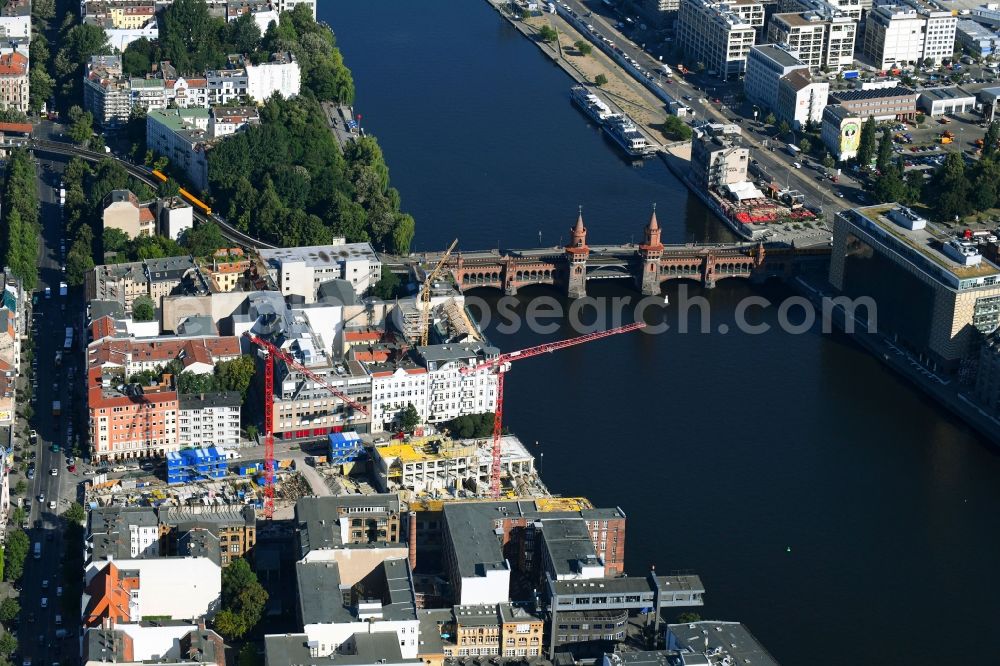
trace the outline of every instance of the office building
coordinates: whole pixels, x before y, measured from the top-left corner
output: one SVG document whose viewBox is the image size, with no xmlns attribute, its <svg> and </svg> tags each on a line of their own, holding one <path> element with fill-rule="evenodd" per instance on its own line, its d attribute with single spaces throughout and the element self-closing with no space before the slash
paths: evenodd
<svg viewBox="0 0 1000 666">
<path fill-rule="evenodd" d="M 857 19 L 824 0 L 798 0 L 798 5 L 802 9 L 794 12 L 773 14 L 768 25 L 768 41 L 785 47 L 813 70 L 824 68 L 830 71 L 838 71 L 852 65 L 858 23 Z"/>
<path fill-rule="evenodd" d="M 927 0 L 901 0 L 896 4 L 874 5 L 867 15 L 863 46 L 863 54 L 876 68 L 885 69 L 905 66 L 929 61 L 936 65 L 944 58 L 952 58 L 956 36 L 957 18 L 952 11 Z"/>
<path fill-rule="evenodd" d="M 974 397 L 981 407 L 991 415 L 995 417 L 1000 417 L 1000 332 L 995 331 L 986 336 L 980 347 L 974 392 Z"/>
<path fill-rule="evenodd" d="M 917 99 L 919 95 L 916 91 L 899 86 L 881 88 L 846 90 L 832 92 L 830 96 L 834 103 L 841 105 L 845 110 L 864 119 L 874 117 L 877 122 L 889 120 L 913 120 L 917 112 Z"/>
<path fill-rule="evenodd" d="M 171 165 L 183 170 L 196 193 L 208 189 L 208 176 L 207 153 L 211 137 L 208 130 L 211 113 L 206 109 L 198 108 L 150 110 L 146 117 L 146 139 L 148 148 L 158 155 L 168 158 Z"/>
<path fill-rule="evenodd" d="M 934 370 L 954 371 L 963 359 L 978 352 L 978 343 L 982 336 L 992 333 L 1000 322 L 1000 268 L 982 258 L 975 247 L 956 238 L 895 203 L 843 211 L 835 219 L 829 281 L 843 294 L 854 299 L 871 298 L 878 312 L 855 311 L 854 316 L 862 320 L 876 318 L 879 334 L 889 337 Z"/>
<path fill-rule="evenodd" d="M 762 3 L 756 2 L 724 3 L 705 0 L 681 0 L 676 25 L 677 43 L 684 52 L 687 63 L 702 63 L 708 73 L 723 79 L 729 79 L 740 75 L 745 71 L 747 55 L 756 41 L 757 31 L 764 26 L 764 8 Z"/>
<path fill-rule="evenodd" d="M 778 44 L 763 44 L 752 47 L 748 53 L 744 83 L 744 91 L 749 101 L 765 110 L 773 108 L 778 96 L 779 79 L 792 71 L 804 69 L 808 71 L 808 66 L 794 54 Z"/>
<path fill-rule="evenodd" d="M 324 246 L 311 246 L 260 250 L 259 254 L 269 273 L 283 295 L 300 295 L 306 303 L 316 302 L 320 285 L 328 281 L 337 279 L 349 281 L 358 295 L 363 294 L 380 279 L 382 264 L 370 243 L 342 243 Z"/>
<path fill-rule="evenodd" d="M 778 95 L 775 110 L 775 114 L 779 119 L 787 121 L 794 128 L 798 129 L 810 123 L 816 124 L 820 123 L 829 98 L 830 85 L 828 81 L 822 80 L 815 81 L 811 78 L 806 70 L 795 70 L 779 79 Z"/>
</svg>

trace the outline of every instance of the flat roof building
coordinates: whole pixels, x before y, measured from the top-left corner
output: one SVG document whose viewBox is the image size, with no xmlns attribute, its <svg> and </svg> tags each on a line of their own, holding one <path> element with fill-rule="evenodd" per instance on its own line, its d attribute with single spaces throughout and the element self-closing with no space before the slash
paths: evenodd
<svg viewBox="0 0 1000 666">
<path fill-rule="evenodd" d="M 893 120 L 911 120 L 915 118 L 917 111 L 917 99 L 919 95 L 916 91 L 900 86 L 895 86 L 890 88 L 860 89 L 833 92 L 830 96 L 847 111 L 854 114 L 863 119 L 874 117 L 876 121 Z"/>
<path fill-rule="evenodd" d="M 855 310 L 854 316 L 860 321 L 877 321 L 878 333 L 890 336 L 933 369 L 953 371 L 968 354 L 978 351 L 974 346 L 981 336 L 991 334 L 1000 323 L 1000 268 L 981 257 L 976 248 L 895 204 L 886 204 L 843 211 L 836 216 L 829 280 L 842 294 L 855 299 L 867 297 L 877 312 Z"/>
<path fill-rule="evenodd" d="M 757 33 L 764 26 L 764 5 L 759 2 L 744 2 L 726 3 L 707 0 L 681 0 L 676 25 L 677 40 L 689 63 L 702 62 L 709 74 L 727 79 L 741 75 L 746 69 L 746 59 L 750 49 L 756 43 Z"/>
<path fill-rule="evenodd" d="M 900 0 L 896 3 L 874 5 L 868 13 L 863 43 L 863 53 L 876 68 L 885 69 L 920 63 L 928 59 L 938 65 L 943 58 L 952 58 L 956 38 L 957 16 L 949 9 L 943 8 L 931 0 Z"/>
<path fill-rule="evenodd" d="M 956 113 L 968 113 L 974 110 L 976 105 L 976 95 L 957 87 L 921 89 L 918 99 L 918 107 L 928 115 L 933 117 Z"/>
<path fill-rule="evenodd" d="M 259 253 L 273 279 L 284 296 L 295 294 L 304 298 L 306 303 L 315 303 L 321 284 L 336 279 L 349 281 L 357 294 L 362 295 L 381 278 L 381 261 L 370 243 L 341 243 L 322 246 L 309 246 L 289 248 L 261 249 Z"/>
</svg>

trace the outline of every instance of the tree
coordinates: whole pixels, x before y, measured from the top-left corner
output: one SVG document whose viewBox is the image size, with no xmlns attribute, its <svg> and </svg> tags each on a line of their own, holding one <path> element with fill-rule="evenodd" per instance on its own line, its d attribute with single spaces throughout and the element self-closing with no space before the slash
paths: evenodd
<svg viewBox="0 0 1000 666">
<path fill-rule="evenodd" d="M 664 122 L 663 127 L 663 132 L 673 139 L 685 141 L 690 139 L 692 134 L 692 129 L 677 116 L 669 115 Z"/>
<path fill-rule="evenodd" d="M 544 42 L 548 43 L 554 41 L 558 38 L 558 34 L 555 29 L 548 25 L 544 25 L 539 29 L 538 34 L 539 38 Z"/>
<path fill-rule="evenodd" d="M 93 135 L 93 116 L 89 111 L 83 112 L 79 107 L 75 106 L 71 108 L 69 113 L 72 123 L 67 131 L 67 136 L 76 144 L 81 145 L 88 142 Z"/>
<path fill-rule="evenodd" d="M 906 173 L 904 180 L 905 180 L 909 192 L 907 197 L 909 201 L 917 202 L 922 200 L 923 191 L 925 182 L 923 172 L 918 170 L 913 170 Z"/>
<path fill-rule="evenodd" d="M 781 120 L 778 126 L 777 131 L 779 136 L 783 136 L 788 134 L 791 130 L 789 123 L 785 120 Z"/>
<path fill-rule="evenodd" d="M 998 151 L 998 143 L 1000 143 L 1000 121 L 993 121 L 989 125 L 985 134 L 982 152 L 983 159 L 994 159 Z"/>
<path fill-rule="evenodd" d="M 408 403 L 406 408 L 403 411 L 400 418 L 400 427 L 403 432 L 412 432 L 420 425 L 421 421 L 420 415 L 415 407 L 412 403 Z"/>
<path fill-rule="evenodd" d="M 132 310 L 133 320 L 138 322 L 151 321 L 155 320 L 155 306 L 151 298 L 147 296 L 139 296 L 133 301 Z"/>
<path fill-rule="evenodd" d="M 836 161 L 828 151 L 824 156 L 822 163 L 825 168 L 830 169 L 834 168 L 836 165 Z"/>
<path fill-rule="evenodd" d="M 923 59 L 922 63 L 925 68 L 929 68 L 933 67 L 935 63 L 934 62 L 933 58 L 929 57 L 927 57 Z"/>
<path fill-rule="evenodd" d="M 901 202 L 906 203 L 910 193 L 902 177 L 902 173 L 898 166 L 890 162 L 875 180 L 872 193 L 877 202 L 881 203 L 896 202 Z"/>
<path fill-rule="evenodd" d="M 227 639 L 238 639 L 250 632 L 259 621 L 268 597 L 267 593 L 258 581 L 257 577 L 245 559 L 237 558 L 222 571 L 222 609 L 215 617 L 215 629 Z"/>
<path fill-rule="evenodd" d="M 764 124 L 773 126 L 777 120 L 773 112 L 769 112 L 764 119 Z"/>
<path fill-rule="evenodd" d="M 677 619 L 677 623 L 682 624 L 692 623 L 701 621 L 701 617 L 698 613 L 692 612 L 683 612 L 678 615 Z"/>
<path fill-rule="evenodd" d="M 971 204 L 973 208 L 979 211 L 989 210 L 997 204 L 1000 193 L 998 189 L 1000 185 L 1000 165 L 992 159 L 982 158 L 974 168 L 974 177 L 971 190 Z"/>
<path fill-rule="evenodd" d="M 490 412 L 477 414 L 464 415 L 451 420 L 443 425 L 454 438 L 463 439 L 485 438 L 490 436 L 493 431 L 495 419 L 494 413 Z"/>
<path fill-rule="evenodd" d="M 243 355 L 235 359 L 219 363 L 215 367 L 214 374 L 221 390 L 236 391 L 240 392 L 244 399 L 256 370 L 254 355 Z"/>
<path fill-rule="evenodd" d="M 176 0 L 163 11 L 160 23 L 159 41 L 165 59 L 170 60 L 180 73 L 185 74 L 200 72 L 207 68 L 223 66 L 225 59 L 225 52 L 219 36 L 226 30 L 224 19 L 210 16 L 207 3 L 202 0 Z"/>
<path fill-rule="evenodd" d="M 67 521 L 75 523 L 82 523 L 86 518 L 86 512 L 82 506 L 77 502 L 74 502 L 64 511 L 63 516 Z"/>
<path fill-rule="evenodd" d="M 807 138 L 802 138 L 799 143 L 799 147 L 802 153 L 807 155 L 811 152 L 812 144 Z"/>
<path fill-rule="evenodd" d="M 17 600 L 13 598 L 5 597 L 0 604 L 0 622 L 9 623 L 19 615 L 21 608 Z"/>
<path fill-rule="evenodd" d="M 876 167 L 879 172 L 883 172 L 888 168 L 892 161 L 894 150 L 892 132 L 887 126 L 883 131 L 878 146 Z"/>
<path fill-rule="evenodd" d="M 129 239 L 125 232 L 117 228 L 109 227 L 104 229 L 102 236 L 103 249 L 105 253 L 125 251 L 129 243 Z"/>
<path fill-rule="evenodd" d="M 1 654 L 8 658 L 17 650 L 18 642 L 16 638 L 10 632 L 5 632 L 0 638 L 0 654 Z"/>
<path fill-rule="evenodd" d="M 12 512 L 11 522 L 15 525 L 19 526 L 23 524 L 27 517 L 27 513 L 24 508 L 19 506 L 15 506 Z M 26 483 L 24 490 L 27 490 Z"/>
<path fill-rule="evenodd" d="M 15 486 L 14 491 L 16 495 L 23 495 L 27 490 L 27 482 L 23 479 L 19 479 Z M 20 524 L 17 520 L 15 523 Z"/>
<path fill-rule="evenodd" d="M 971 205 L 969 201 L 969 182 L 966 175 L 964 159 L 960 153 L 949 152 L 943 164 L 937 169 L 932 178 L 926 202 L 931 206 L 934 218 L 940 221 L 951 220 L 957 217 L 961 217 L 971 212 Z"/>
<path fill-rule="evenodd" d="M 375 297 L 381 300 L 389 300 L 393 298 L 397 295 L 400 285 L 399 277 L 393 272 L 388 265 L 383 264 L 381 270 L 381 275 L 379 280 L 373 288 L 373 293 Z"/>
<path fill-rule="evenodd" d="M 857 154 L 857 162 L 863 169 L 867 169 L 875 156 L 876 148 L 876 125 L 874 117 L 869 117 L 865 122 L 862 127 Z"/>
<path fill-rule="evenodd" d="M 583 40 L 579 40 L 574 42 L 574 46 L 581 55 L 586 56 L 590 55 L 592 51 L 591 45 L 587 42 Z"/>
<path fill-rule="evenodd" d="M 208 221 L 197 225 L 185 231 L 180 241 L 183 246 L 187 248 L 191 255 L 197 257 L 203 257 L 211 255 L 216 251 L 229 245 L 223 237 L 217 224 L 212 221 Z"/>
<path fill-rule="evenodd" d="M 608 81 L 607 77 L 603 74 L 598 74 L 594 80 L 594 84 L 599 87 L 606 85 Z"/>
<path fill-rule="evenodd" d="M 921 124 L 926 120 L 926 116 L 922 113 L 917 113 L 914 119 L 917 124 Z"/>
<path fill-rule="evenodd" d="M 261 661 L 255 644 L 251 642 L 247 642 L 239 650 L 237 661 L 237 666 L 261 666 Z"/>
<path fill-rule="evenodd" d="M 4 549 L 4 572 L 6 580 L 11 581 L 16 581 L 21 578 L 23 571 L 23 565 L 28 553 L 29 545 L 29 540 L 26 534 L 20 529 L 14 529 L 8 532 Z"/>
</svg>

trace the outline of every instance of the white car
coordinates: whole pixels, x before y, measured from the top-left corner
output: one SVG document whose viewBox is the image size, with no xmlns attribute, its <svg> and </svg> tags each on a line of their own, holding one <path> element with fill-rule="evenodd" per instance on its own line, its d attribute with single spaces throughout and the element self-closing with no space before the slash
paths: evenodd
<svg viewBox="0 0 1000 666">
<path fill-rule="evenodd" d="M 797 169 L 801 169 L 802 168 L 802 164 L 799 162 L 793 162 L 793 167 Z"/>
<path fill-rule="evenodd" d="M 48 508 L 51 510 L 55 510 L 57 507 L 57 502 L 54 500 L 50 500 L 48 504 Z"/>
<path fill-rule="evenodd" d="M 50 471 L 50 475 L 53 476 L 57 476 L 58 474 L 58 468 L 51 468 Z"/>
<path fill-rule="evenodd" d="M 48 601 L 47 597 L 42 597 L 40 605 L 42 609 L 46 609 L 48 605 Z"/>
</svg>

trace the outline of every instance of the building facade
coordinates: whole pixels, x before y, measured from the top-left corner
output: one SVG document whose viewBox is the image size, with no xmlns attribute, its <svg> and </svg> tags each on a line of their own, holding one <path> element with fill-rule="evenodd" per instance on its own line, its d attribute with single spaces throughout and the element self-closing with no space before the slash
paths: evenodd
<svg viewBox="0 0 1000 666">
<path fill-rule="evenodd" d="M 723 3 L 706 0 L 680 0 L 676 29 L 677 39 L 688 63 L 702 63 L 707 71 L 723 79 L 739 76 L 745 71 L 747 54 L 756 41 L 757 31 L 764 26 L 764 6 L 758 2 Z"/>
<path fill-rule="evenodd" d="M 723 186 L 747 181 L 747 171 L 749 164 L 749 149 L 740 140 L 740 129 L 738 125 L 711 124 L 704 127 L 692 143 L 691 162 L 691 176 L 697 184 L 710 190 L 720 190 Z"/>
<path fill-rule="evenodd" d="M 28 57 L 18 51 L 13 51 L 0 55 L 0 103 L 4 108 L 15 110 L 22 113 L 28 113 L 29 96 Z"/>
<path fill-rule="evenodd" d="M 306 303 L 315 303 L 321 283 L 337 279 L 349 281 L 358 295 L 363 294 L 381 278 L 381 262 L 370 243 L 342 243 L 324 246 L 308 246 L 291 248 L 261 249 L 259 255 L 267 267 L 269 273 L 284 296 L 297 295 L 303 297 Z"/>
<path fill-rule="evenodd" d="M 830 88 L 829 82 L 823 80 L 813 81 L 805 70 L 796 70 L 782 77 L 779 81 L 778 94 L 775 114 L 778 118 L 788 121 L 793 128 L 801 128 L 809 123 L 820 124 L 828 101 Z"/>
<path fill-rule="evenodd" d="M 751 102 L 764 108 L 773 110 L 778 96 L 779 79 L 795 70 L 808 70 L 808 66 L 794 54 L 776 44 L 763 44 L 752 47 L 748 53 L 744 83 L 744 92 Z"/>
<path fill-rule="evenodd" d="M 868 13 L 862 51 L 875 67 L 885 69 L 930 61 L 937 65 L 944 58 L 952 58 L 956 36 L 957 18 L 952 11 L 921 0 L 901 0 L 896 4 L 875 5 Z"/>
<path fill-rule="evenodd" d="M 917 112 L 917 100 L 919 96 L 916 91 L 899 86 L 882 88 L 839 91 L 831 93 L 831 98 L 848 112 L 864 119 L 872 117 L 878 122 L 889 120 L 913 120 Z"/>
<path fill-rule="evenodd" d="M 183 395 L 179 397 L 177 425 L 177 438 L 179 448 L 199 446 L 238 446 L 240 442 L 240 421 L 242 397 L 237 391 L 220 392 Z"/>
</svg>

